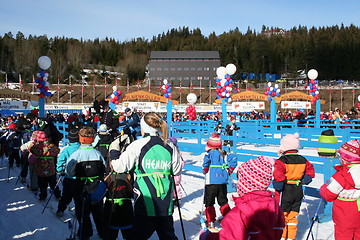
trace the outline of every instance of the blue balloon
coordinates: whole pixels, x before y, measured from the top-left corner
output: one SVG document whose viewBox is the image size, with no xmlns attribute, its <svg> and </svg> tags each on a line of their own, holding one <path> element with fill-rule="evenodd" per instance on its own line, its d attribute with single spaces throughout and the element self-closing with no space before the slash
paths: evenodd
<svg viewBox="0 0 360 240">
<path fill-rule="evenodd" d="M 315 93 L 313 92 L 311 92 L 311 96 L 315 96 Z"/>
<path fill-rule="evenodd" d="M 40 71 L 40 76 L 43 77 L 45 76 L 45 71 Z"/>
<path fill-rule="evenodd" d="M 170 96 L 168 95 L 170 94 L 166 93 L 165 92 L 164 97 L 168 98 Z"/>
<path fill-rule="evenodd" d="M 218 95 L 217 98 L 218 99 L 222 98 L 222 97 Z"/>
<path fill-rule="evenodd" d="M 112 93 L 116 96 L 118 96 L 119 95 L 117 91 L 115 91 Z"/>
<path fill-rule="evenodd" d="M 43 86 L 45 86 L 46 82 L 47 81 L 42 81 L 39 83 Z"/>
<path fill-rule="evenodd" d="M 50 92 L 45 92 L 44 95 L 47 96 L 52 96 L 52 93 Z"/>
<path fill-rule="evenodd" d="M 231 79 L 230 78 L 229 83 L 233 83 L 233 79 Z"/>
<path fill-rule="evenodd" d="M 268 91 L 268 95 L 271 95 L 273 93 L 270 91 Z"/>
<path fill-rule="evenodd" d="M 271 101 L 272 99 L 273 98 L 269 96 L 268 99 L 268 101 Z"/>
<path fill-rule="evenodd" d="M 225 74 L 224 78 L 226 78 L 230 76 L 229 74 Z"/>
<path fill-rule="evenodd" d="M 169 93 L 173 90 L 170 88 L 168 88 L 167 91 Z"/>
<path fill-rule="evenodd" d="M 276 96 L 279 97 L 280 95 L 279 91 L 278 93 L 277 91 Z"/>
<path fill-rule="evenodd" d="M 216 82 L 222 81 L 218 78 L 216 78 Z"/>
<path fill-rule="evenodd" d="M 168 85 L 166 86 L 171 87 L 171 84 L 169 83 L 166 84 Z"/>
</svg>

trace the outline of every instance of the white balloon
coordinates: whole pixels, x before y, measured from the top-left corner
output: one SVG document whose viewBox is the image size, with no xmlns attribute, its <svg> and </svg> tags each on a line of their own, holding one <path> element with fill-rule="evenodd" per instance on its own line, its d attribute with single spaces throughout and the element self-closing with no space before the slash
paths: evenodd
<svg viewBox="0 0 360 240">
<path fill-rule="evenodd" d="M 45 56 L 41 56 L 38 60 L 38 64 L 41 69 L 46 70 L 51 66 L 51 59 L 49 57 Z"/>
<path fill-rule="evenodd" d="M 50 83 L 48 82 L 46 82 L 45 85 L 46 87 L 50 87 Z"/>
<path fill-rule="evenodd" d="M 166 80 L 165 78 L 163 81 L 163 85 L 164 83 L 166 85 L 168 82 L 167 78 Z"/>
<path fill-rule="evenodd" d="M 279 93 L 280 91 L 280 89 L 278 89 L 275 91 Z"/>
<path fill-rule="evenodd" d="M 39 79 L 41 77 L 40 73 L 37 73 L 36 75 Z"/>
<path fill-rule="evenodd" d="M 232 100 L 231 98 L 227 98 L 229 99 L 226 101 L 230 103 Z"/>
<path fill-rule="evenodd" d="M 360 95 L 358 95 L 358 98 L 357 98 L 360 103 Z"/>
<path fill-rule="evenodd" d="M 44 78 L 43 76 L 43 80 L 47 81 L 48 79 L 49 78 L 45 76 Z"/>
<path fill-rule="evenodd" d="M 166 89 L 165 84 L 164 86 L 163 84 L 162 89 Z"/>
<path fill-rule="evenodd" d="M 49 74 L 47 73 L 46 72 L 44 76 L 47 78 L 48 78 Z"/>
<path fill-rule="evenodd" d="M 220 79 L 224 78 L 224 77 L 227 72 L 225 67 L 221 66 L 222 67 L 218 67 L 216 71 L 216 73 L 219 79 L 220 77 Z"/>
<path fill-rule="evenodd" d="M 270 87 L 270 91 L 273 91 L 273 87 Z"/>
<path fill-rule="evenodd" d="M 224 92 L 222 92 L 221 95 L 224 96 L 227 94 Z"/>
<path fill-rule="evenodd" d="M 273 86 L 277 89 L 279 86 L 280 85 L 276 84 Z"/>
<path fill-rule="evenodd" d="M 225 95 L 226 97 L 230 97 L 230 93 L 226 93 Z"/>
<path fill-rule="evenodd" d="M 222 87 L 226 85 L 225 84 L 227 80 L 226 79 L 222 79 L 220 82 Z"/>
<path fill-rule="evenodd" d="M 268 82 L 267 86 L 268 85 L 269 88 L 271 86 L 271 82 Z"/>
<path fill-rule="evenodd" d="M 197 100 L 197 96 L 193 93 L 189 93 L 187 96 L 187 100 L 189 104 L 194 104 Z"/>
<path fill-rule="evenodd" d="M 315 91 L 315 94 L 319 94 L 319 91 Z"/>
<path fill-rule="evenodd" d="M 229 91 L 230 91 L 230 87 L 226 87 L 226 90 Z"/>
<path fill-rule="evenodd" d="M 233 75 L 236 71 L 236 66 L 233 64 L 229 64 L 226 66 L 226 70 L 229 75 Z"/>
<path fill-rule="evenodd" d="M 318 77 L 318 73 L 317 70 L 313 69 L 311 69 L 307 72 L 309 73 L 307 74 L 309 79 L 314 80 Z"/>
<path fill-rule="evenodd" d="M 112 87 L 113 91 L 117 91 L 117 86 L 114 86 Z"/>
</svg>

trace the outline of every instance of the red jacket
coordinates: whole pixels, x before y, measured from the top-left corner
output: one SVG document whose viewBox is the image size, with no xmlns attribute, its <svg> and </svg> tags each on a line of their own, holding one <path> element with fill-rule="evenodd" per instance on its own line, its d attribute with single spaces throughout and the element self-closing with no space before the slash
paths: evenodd
<svg viewBox="0 0 360 240">
<path fill-rule="evenodd" d="M 329 202 L 333 201 L 333 205 L 332 209 L 333 211 L 332 216 L 334 223 L 338 226 L 346 226 L 347 229 L 354 228 L 360 228 L 360 212 L 358 208 L 356 199 L 360 199 L 360 164 L 346 164 L 335 166 L 336 173 L 331 177 L 329 185 L 325 184 L 320 188 L 320 194 L 322 198 Z M 346 201 L 338 199 L 338 197 L 352 200 L 354 201 Z"/>
<path fill-rule="evenodd" d="M 235 239 L 240 240 L 249 240 L 247 239 L 256 240 L 280 240 L 282 235 L 284 224 L 284 215 L 282 210 L 270 191 L 254 191 L 234 199 L 236 205 L 224 218 L 221 223 L 222 229 L 220 232 L 220 239 L 225 240 L 231 240 Z"/>
</svg>

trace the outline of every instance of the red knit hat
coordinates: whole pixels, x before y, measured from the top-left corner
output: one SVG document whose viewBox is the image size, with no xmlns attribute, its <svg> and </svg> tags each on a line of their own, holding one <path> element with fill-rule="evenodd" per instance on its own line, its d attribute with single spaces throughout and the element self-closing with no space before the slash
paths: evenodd
<svg viewBox="0 0 360 240">
<path fill-rule="evenodd" d="M 205 150 L 207 151 L 211 149 L 221 149 L 222 145 L 222 142 L 220 138 L 219 134 L 215 133 L 212 133 L 206 144 Z"/>
<path fill-rule="evenodd" d="M 35 140 L 39 142 L 44 142 L 48 140 L 44 131 L 36 131 L 34 132 L 35 136 Z"/>
<path fill-rule="evenodd" d="M 340 155 L 342 160 L 348 163 L 356 162 L 360 162 L 360 144 L 359 140 L 355 139 L 353 140 L 351 140 L 343 144 L 338 151 L 338 152 Z"/>
<path fill-rule="evenodd" d="M 272 158 L 264 156 L 259 156 L 258 158 L 249 160 L 246 162 L 241 164 L 238 169 L 237 176 L 238 178 L 237 191 L 240 197 L 247 193 L 258 190 L 266 190 L 270 184 L 273 176 L 272 172 L 272 166 L 274 165 L 274 161 Z"/>
<path fill-rule="evenodd" d="M 15 123 L 11 123 L 8 128 L 13 130 L 17 128 L 17 124 Z"/>
</svg>

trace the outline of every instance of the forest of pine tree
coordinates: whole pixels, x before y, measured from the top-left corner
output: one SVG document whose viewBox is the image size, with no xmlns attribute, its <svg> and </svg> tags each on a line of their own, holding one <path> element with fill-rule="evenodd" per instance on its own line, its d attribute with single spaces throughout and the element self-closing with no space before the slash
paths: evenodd
<svg viewBox="0 0 360 240">
<path fill-rule="evenodd" d="M 172 29 L 156 36 L 151 39 L 135 38 L 130 41 L 120 42 L 111 38 L 88 40 L 61 37 L 49 38 L 45 36 L 25 36 L 20 31 L 15 35 L 10 32 L 0 36 L 0 82 L 5 82 L 5 72 L 9 81 L 18 82 L 18 77 L 20 73 L 24 82 L 31 82 L 33 75 L 38 72 L 37 59 L 43 55 L 49 56 L 53 62 L 49 71 L 49 83 L 56 83 L 59 76 L 63 84 L 71 75 L 75 79 L 81 80 L 81 70 L 85 68 L 93 68 L 123 73 L 133 84 L 140 79 L 144 79 L 149 57 L 151 51 L 219 51 L 222 66 L 233 62 L 237 67 L 237 73 L 233 76 L 234 80 L 239 79 L 243 73 L 268 73 L 279 74 L 288 73 L 289 78 L 297 76 L 299 70 L 308 70 L 314 67 L 319 73 L 319 80 L 360 80 L 360 28 L 354 25 L 346 26 L 342 25 L 307 29 L 307 27 L 299 26 L 288 30 L 286 36 L 271 35 L 267 36 L 250 29 L 245 33 L 241 33 L 237 28 L 219 35 L 213 33 L 208 36 L 204 36 L 199 28 L 191 30 L 187 27 Z M 109 85 L 115 77 L 105 73 L 94 77 L 88 81 L 99 81 L 107 77 Z M 263 26 L 263 30 L 269 30 L 268 27 Z"/>
</svg>

